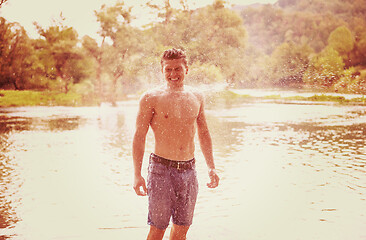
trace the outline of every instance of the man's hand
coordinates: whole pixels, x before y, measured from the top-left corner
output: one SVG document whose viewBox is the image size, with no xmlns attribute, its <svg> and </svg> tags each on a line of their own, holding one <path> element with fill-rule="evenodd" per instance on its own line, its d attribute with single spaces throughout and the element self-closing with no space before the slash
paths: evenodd
<svg viewBox="0 0 366 240">
<path fill-rule="evenodd" d="M 147 194 L 147 190 L 145 180 L 142 176 L 135 176 L 134 185 L 133 187 L 137 195 L 142 196 L 146 196 Z"/>
<path fill-rule="evenodd" d="M 209 169 L 209 172 L 208 172 L 210 179 L 210 183 L 207 183 L 207 186 L 210 188 L 216 188 L 219 184 L 219 176 L 217 174 L 215 169 Z"/>
</svg>

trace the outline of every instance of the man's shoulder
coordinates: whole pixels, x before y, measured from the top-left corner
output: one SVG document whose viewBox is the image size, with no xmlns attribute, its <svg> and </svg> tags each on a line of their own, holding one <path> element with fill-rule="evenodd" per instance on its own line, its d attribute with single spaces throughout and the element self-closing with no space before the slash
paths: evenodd
<svg viewBox="0 0 366 240">
<path fill-rule="evenodd" d="M 204 99 L 204 95 L 202 91 L 198 89 L 191 86 L 186 86 L 186 91 L 192 94 L 201 101 Z"/>
<path fill-rule="evenodd" d="M 152 99 L 157 97 L 163 94 L 163 91 L 161 87 L 155 87 L 157 88 L 150 89 L 144 92 L 141 97 L 143 99 Z"/>
</svg>

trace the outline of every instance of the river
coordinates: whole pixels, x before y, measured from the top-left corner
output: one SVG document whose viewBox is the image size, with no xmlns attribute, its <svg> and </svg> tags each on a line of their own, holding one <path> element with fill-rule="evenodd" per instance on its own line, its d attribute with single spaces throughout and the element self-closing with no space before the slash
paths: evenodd
<svg viewBox="0 0 366 240">
<path fill-rule="evenodd" d="M 197 149 L 197 167 L 200 189 L 193 224 L 188 235 L 188 240 L 225 239 L 241 240 L 312 239 L 331 240 L 342 239 L 366 239 L 366 106 L 345 106 L 334 104 L 287 104 L 251 102 L 232 105 L 224 104 L 207 108 L 207 117 L 213 140 L 215 160 L 221 180 L 218 189 L 208 189 L 205 185 L 208 180 L 206 167 L 201 151 Z M 147 197 L 137 197 L 132 188 L 133 177 L 131 151 L 132 138 L 138 101 L 119 102 L 117 108 L 106 105 L 99 107 L 25 107 L 0 109 L 0 239 L 29 240 L 70 239 L 78 240 L 111 239 L 146 239 L 147 230 Z M 146 177 L 147 158 L 153 147 L 153 134 L 149 130 L 143 171 Z"/>
</svg>

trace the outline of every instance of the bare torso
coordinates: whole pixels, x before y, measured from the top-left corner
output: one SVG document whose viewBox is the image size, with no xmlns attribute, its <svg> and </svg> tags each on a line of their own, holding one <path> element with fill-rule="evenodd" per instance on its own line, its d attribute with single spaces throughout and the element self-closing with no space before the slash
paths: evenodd
<svg viewBox="0 0 366 240">
<path fill-rule="evenodd" d="M 186 89 L 182 91 L 168 91 L 159 89 L 153 91 L 151 100 L 152 102 L 153 113 L 150 125 L 153 130 L 155 138 L 155 154 L 168 159 L 175 160 L 188 160 L 193 158 L 195 149 L 194 144 L 194 138 L 196 130 L 196 121 L 200 113 L 202 100 L 199 94 L 189 89 Z"/>
<path fill-rule="evenodd" d="M 142 96 L 139 103 L 139 108 L 136 119 L 136 128 L 133 140 L 133 158 L 135 175 L 134 184 L 134 189 L 137 194 L 141 196 L 147 195 L 147 189 L 144 178 L 142 177 L 141 172 L 145 148 L 146 136 L 150 127 L 152 128 L 155 138 L 155 148 L 154 153 L 160 156 L 171 160 L 182 161 L 189 160 L 194 157 L 195 148 L 194 142 L 196 130 L 202 152 L 205 158 L 209 171 L 209 175 L 211 182 L 206 185 L 211 188 L 217 187 L 220 179 L 216 174 L 212 148 L 212 141 L 207 124 L 204 107 L 203 95 L 187 86 L 184 85 L 185 76 L 188 74 L 188 66 L 185 54 L 180 50 L 172 49 L 164 52 L 161 62 L 163 75 L 166 83 L 165 87 L 146 92 Z"/>
</svg>

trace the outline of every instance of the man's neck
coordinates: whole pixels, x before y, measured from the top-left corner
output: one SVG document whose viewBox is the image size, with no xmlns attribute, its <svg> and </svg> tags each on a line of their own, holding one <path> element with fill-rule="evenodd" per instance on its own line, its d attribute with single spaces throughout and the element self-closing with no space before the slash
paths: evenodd
<svg viewBox="0 0 366 240">
<path fill-rule="evenodd" d="M 169 85 L 168 83 L 167 88 L 167 90 L 171 92 L 181 92 L 185 90 L 184 85 L 177 86 L 175 85 Z"/>
</svg>

